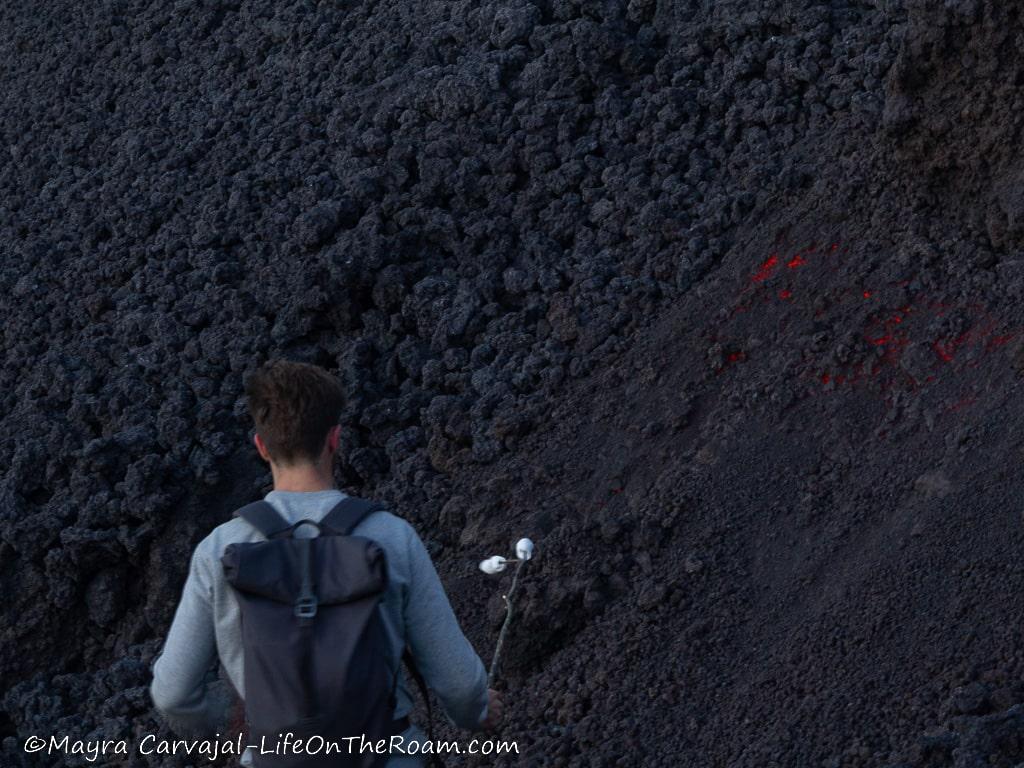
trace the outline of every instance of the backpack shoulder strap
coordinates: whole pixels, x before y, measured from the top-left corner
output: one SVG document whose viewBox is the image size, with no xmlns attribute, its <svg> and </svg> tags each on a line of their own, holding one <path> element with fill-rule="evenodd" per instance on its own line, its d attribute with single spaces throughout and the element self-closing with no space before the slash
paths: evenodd
<svg viewBox="0 0 1024 768">
<path fill-rule="evenodd" d="M 320 522 L 321 528 L 327 528 L 340 535 L 347 535 L 367 516 L 372 512 L 385 509 L 385 505 L 379 502 L 348 496 L 326 513 Z"/>
<path fill-rule="evenodd" d="M 235 512 L 235 516 L 240 517 L 262 533 L 266 538 L 270 539 L 292 527 L 266 500 L 260 500 L 246 505 Z"/>
</svg>

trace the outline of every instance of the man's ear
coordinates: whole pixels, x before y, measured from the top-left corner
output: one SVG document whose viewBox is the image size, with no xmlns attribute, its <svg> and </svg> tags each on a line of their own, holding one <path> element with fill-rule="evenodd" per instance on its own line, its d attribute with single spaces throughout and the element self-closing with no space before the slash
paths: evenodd
<svg viewBox="0 0 1024 768">
<path fill-rule="evenodd" d="M 270 456 L 265 444 L 261 437 L 258 433 L 255 433 L 253 437 L 253 441 L 260 456 L 263 460 L 269 462 L 270 460 Z"/>
<path fill-rule="evenodd" d="M 330 453 L 332 454 L 337 452 L 340 440 L 341 426 L 339 425 L 335 425 L 329 430 L 327 438 L 327 446 Z"/>
</svg>

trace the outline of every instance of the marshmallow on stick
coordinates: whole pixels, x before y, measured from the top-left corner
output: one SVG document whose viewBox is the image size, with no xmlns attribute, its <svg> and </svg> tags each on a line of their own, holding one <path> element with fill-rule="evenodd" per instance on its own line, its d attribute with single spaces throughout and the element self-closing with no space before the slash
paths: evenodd
<svg viewBox="0 0 1024 768">
<path fill-rule="evenodd" d="M 498 671 L 500 657 L 513 616 L 513 607 L 512 598 L 516 588 L 522 568 L 534 555 L 534 543 L 528 538 L 521 538 L 515 545 L 516 558 L 506 558 L 496 555 L 481 561 L 479 566 L 482 571 L 491 575 L 503 572 L 510 563 L 517 563 L 511 586 L 508 593 L 502 596 L 506 606 L 506 616 L 500 631 L 488 676 L 489 684 L 493 685 Z"/>
</svg>

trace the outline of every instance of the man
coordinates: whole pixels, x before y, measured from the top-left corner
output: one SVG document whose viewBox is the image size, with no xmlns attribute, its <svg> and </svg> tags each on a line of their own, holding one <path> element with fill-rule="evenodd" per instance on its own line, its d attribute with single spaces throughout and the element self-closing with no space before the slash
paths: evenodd
<svg viewBox="0 0 1024 768">
<path fill-rule="evenodd" d="M 408 646 L 419 670 L 456 726 L 472 730 L 495 728 L 502 717 L 502 700 L 488 688 L 485 668 L 460 629 L 431 560 L 420 538 L 408 523 L 386 511 L 376 511 L 364 518 L 352 532 L 374 540 L 386 553 L 389 581 L 381 606 L 382 619 L 390 638 L 389 647 L 380 649 L 389 656 L 392 671 L 399 667 L 403 649 Z M 205 734 L 226 733 L 226 698 L 214 685 L 208 686 L 207 673 L 217 655 L 233 687 L 245 699 L 239 601 L 225 578 L 220 559 L 229 543 L 261 541 L 262 535 L 239 517 L 219 525 L 195 547 L 182 596 L 161 654 L 154 664 L 151 694 L 155 706 L 176 731 Z M 291 524 L 303 519 L 318 521 L 346 496 L 334 485 L 332 465 L 338 448 L 343 395 L 340 383 L 320 368 L 308 364 L 280 361 L 267 364 L 252 376 L 247 386 L 249 410 L 256 427 L 254 442 L 259 455 L 270 464 L 274 488 L 264 499 Z M 407 714 L 412 707 L 404 676 L 398 676 L 395 719 Z M 392 754 L 387 768 L 421 766 L 420 758 Z M 411 725 L 402 735 L 406 742 L 423 740 L 422 731 Z M 295 535 L 316 535 L 306 525 Z M 241 762 L 250 765 L 249 754 Z"/>
</svg>

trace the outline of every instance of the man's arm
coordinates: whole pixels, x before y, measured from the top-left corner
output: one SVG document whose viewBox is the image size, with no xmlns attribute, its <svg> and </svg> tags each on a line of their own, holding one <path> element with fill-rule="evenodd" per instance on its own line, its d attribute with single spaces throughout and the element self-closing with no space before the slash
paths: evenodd
<svg viewBox="0 0 1024 768">
<path fill-rule="evenodd" d="M 207 673 L 216 655 L 216 643 L 212 609 L 211 584 L 206 561 L 196 549 L 191 559 L 189 572 L 183 592 L 162 651 L 153 665 L 153 680 L 149 690 L 155 707 L 166 719 L 173 730 L 183 734 L 214 734 L 225 721 L 227 700 L 207 691 Z"/>
<path fill-rule="evenodd" d="M 436 693 L 446 712 L 457 726 L 472 730 L 484 728 L 488 697 L 487 673 L 482 662 L 462 632 L 430 557 L 418 535 L 410 525 L 407 543 L 410 571 L 410 582 L 404 605 L 407 641 L 417 666 L 432 690 Z"/>
</svg>

